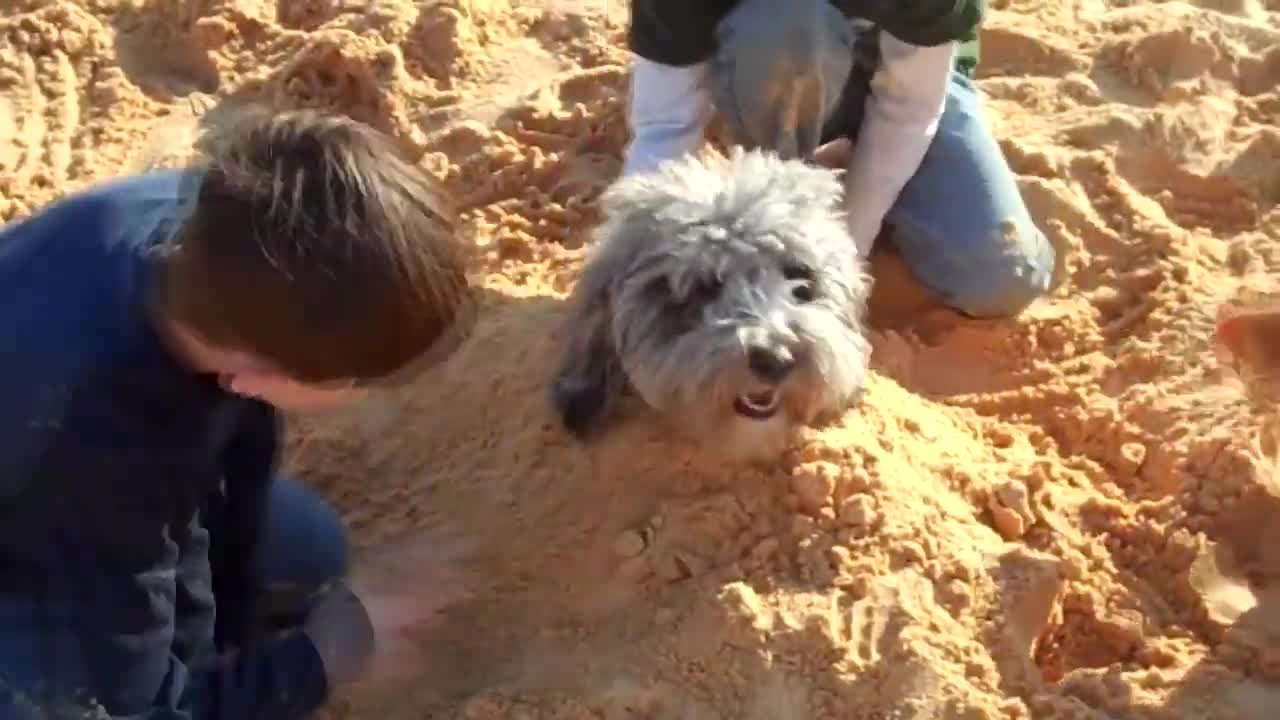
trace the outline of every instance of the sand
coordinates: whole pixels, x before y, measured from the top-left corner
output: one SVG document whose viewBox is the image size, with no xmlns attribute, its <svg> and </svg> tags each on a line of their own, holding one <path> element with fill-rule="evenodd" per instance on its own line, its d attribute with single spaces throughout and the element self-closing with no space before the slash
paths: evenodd
<svg viewBox="0 0 1280 720">
<path fill-rule="evenodd" d="M 395 578 L 432 595 L 441 612 L 421 633 L 422 660 L 403 687 L 334 702 L 333 717 L 493 719 L 1140 718 L 1265 718 L 1280 704 L 1280 506 L 1270 415 L 1224 377 L 1208 340 L 1218 302 L 1260 290 L 1280 266 L 1280 3 L 1274 0 L 1180 2 L 992 0 L 979 76 L 989 115 L 1034 214 L 1062 254 L 1057 288 L 1014 321 L 966 321 L 933 305 L 889 255 L 877 257 L 875 372 L 863 405 L 768 467 L 720 467 L 645 422 L 629 423 L 591 448 L 572 442 L 556 425 L 545 398 L 565 306 L 595 214 L 592 200 L 620 168 L 626 84 L 625 3 L 371 0 L 6 0 L 0 14 L 0 220 L 20 219 L 42 204 L 182 144 L 177 119 L 244 100 L 337 108 L 394 134 L 462 199 L 484 305 L 474 334 L 448 362 L 416 383 L 351 410 L 294 423 L 288 464 L 341 508 L 362 550 L 435 547 L 429 559 Z"/>
</svg>

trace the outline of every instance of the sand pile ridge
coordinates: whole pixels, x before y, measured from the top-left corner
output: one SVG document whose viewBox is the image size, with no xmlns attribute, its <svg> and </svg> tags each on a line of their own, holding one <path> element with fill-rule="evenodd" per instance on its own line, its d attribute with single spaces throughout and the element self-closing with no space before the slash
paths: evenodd
<svg viewBox="0 0 1280 720">
<path fill-rule="evenodd" d="M 295 424 L 290 465 L 343 509 L 362 548 L 429 539 L 440 560 L 417 575 L 454 599 L 422 637 L 427 659 L 412 687 L 332 709 L 349 718 L 582 719 L 1266 718 L 1280 702 L 1280 513 L 1271 412 L 1248 403 L 1221 378 L 1207 341 L 1219 300 L 1274 289 L 1259 281 L 1280 271 L 1280 4 L 1273 0 L 1178 2 L 992 0 L 979 75 L 989 114 L 1035 215 L 1061 252 L 1057 290 L 1013 322 L 967 322 L 929 305 L 889 260 L 880 263 L 873 377 L 863 406 L 768 468 L 723 468 L 640 422 L 584 449 L 557 429 L 545 399 L 567 293 L 577 274 L 599 191 L 617 173 L 625 129 L 624 2 L 477 0 L 14 0 L 0 10 L 0 218 L 6 221 L 119 168 L 170 161 L 193 117 L 251 101 L 338 109 L 390 132 L 459 194 L 476 244 L 484 307 L 475 333 L 449 362 L 416 384 L 349 412 Z"/>
</svg>

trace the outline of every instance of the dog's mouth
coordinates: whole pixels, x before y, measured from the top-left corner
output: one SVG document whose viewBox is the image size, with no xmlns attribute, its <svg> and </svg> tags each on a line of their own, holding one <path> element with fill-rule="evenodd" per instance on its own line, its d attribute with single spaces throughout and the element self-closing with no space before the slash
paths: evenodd
<svg viewBox="0 0 1280 720">
<path fill-rule="evenodd" d="M 734 409 L 741 416 L 756 420 L 764 420 L 773 417 L 778 411 L 780 404 L 780 396 L 775 388 L 761 391 L 739 395 L 734 402 Z"/>
</svg>

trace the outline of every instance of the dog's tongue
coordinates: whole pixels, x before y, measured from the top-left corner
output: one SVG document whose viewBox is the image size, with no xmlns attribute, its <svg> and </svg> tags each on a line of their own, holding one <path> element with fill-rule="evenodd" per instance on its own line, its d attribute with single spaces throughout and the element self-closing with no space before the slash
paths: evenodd
<svg viewBox="0 0 1280 720">
<path fill-rule="evenodd" d="M 745 404 L 750 408 L 754 410 L 768 410 L 772 408 L 776 401 L 776 395 L 774 391 L 770 390 L 767 390 L 758 392 L 745 394 L 742 398 Z"/>
<path fill-rule="evenodd" d="M 764 419 L 772 416 L 778 405 L 778 394 L 774 391 L 762 391 L 764 392 L 749 393 L 738 396 L 734 403 L 735 409 L 739 414 L 756 419 Z"/>
</svg>

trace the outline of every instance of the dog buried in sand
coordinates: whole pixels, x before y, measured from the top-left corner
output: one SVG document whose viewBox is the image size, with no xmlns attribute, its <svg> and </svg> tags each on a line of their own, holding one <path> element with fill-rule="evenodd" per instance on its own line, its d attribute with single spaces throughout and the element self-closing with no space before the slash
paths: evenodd
<svg viewBox="0 0 1280 720">
<path fill-rule="evenodd" d="M 784 160 L 767 151 L 735 148 L 727 158 L 700 159 L 693 155 L 665 163 L 654 172 L 628 177 L 611 185 L 602 198 L 605 221 L 572 296 L 563 356 L 553 384 L 552 401 L 563 425 L 582 441 L 596 436 L 617 417 L 623 397 L 637 397 L 677 429 L 701 445 L 734 459 L 763 459 L 783 452 L 801 427 L 840 414 L 854 405 L 864 386 L 871 349 L 862 325 L 871 279 L 841 216 L 842 183 L 833 171 L 798 160 Z"/>
</svg>

